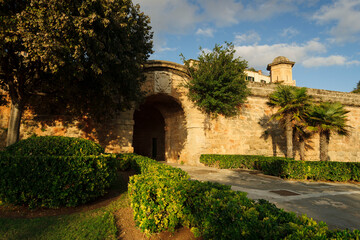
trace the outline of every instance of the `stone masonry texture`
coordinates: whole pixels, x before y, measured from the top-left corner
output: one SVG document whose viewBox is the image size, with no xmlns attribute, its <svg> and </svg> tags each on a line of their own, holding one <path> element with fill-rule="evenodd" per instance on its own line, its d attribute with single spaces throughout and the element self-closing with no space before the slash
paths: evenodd
<svg viewBox="0 0 360 240">
<path fill-rule="evenodd" d="M 134 152 L 134 143 L 141 143 L 145 139 L 157 139 L 158 152 L 167 162 L 185 163 L 191 165 L 199 165 L 199 158 L 201 154 L 244 154 L 251 155 L 284 156 L 286 149 L 286 144 L 282 129 L 276 121 L 268 121 L 275 110 L 268 107 L 266 103 L 269 95 L 276 88 L 276 84 L 248 83 L 251 93 L 246 103 L 241 106 L 239 115 L 231 118 L 220 117 L 212 119 L 195 107 L 187 97 L 187 89 L 182 86 L 189 78 L 186 68 L 182 65 L 170 62 L 153 60 L 148 62 L 145 67 L 146 81 L 142 87 L 148 93 L 144 103 L 126 112 L 120 113 L 116 119 L 106 123 L 96 124 L 87 118 L 65 125 L 58 116 L 45 116 L 42 121 L 35 120 L 31 112 L 27 111 L 23 117 L 20 133 L 22 139 L 33 136 L 57 135 L 86 138 L 98 142 L 109 152 Z M 360 162 L 360 95 L 351 93 L 339 92 L 316 89 L 308 89 L 308 93 L 318 102 L 324 101 L 341 102 L 349 112 L 348 117 L 348 123 L 351 127 L 349 136 L 331 135 L 329 150 L 330 161 L 345 161 Z M 319 137 L 316 133 L 307 143 L 306 160 L 319 160 Z M 135 113 L 141 116 L 136 121 L 145 121 L 147 112 L 145 112 L 155 108 L 162 116 L 163 120 L 153 128 L 151 124 L 135 123 L 134 119 Z M 1 147 L 4 147 L 9 113 L 9 106 L 2 106 L 0 110 L 0 129 Z M 153 129 L 144 130 L 144 134 L 133 135 L 135 124 L 139 124 Z M 151 141 L 147 140 L 143 150 L 151 154 L 154 150 Z M 164 129 L 165 134 L 157 134 L 153 131 L 160 127 Z M 298 160 L 298 145 L 295 141 L 294 148 L 296 156 Z"/>
</svg>

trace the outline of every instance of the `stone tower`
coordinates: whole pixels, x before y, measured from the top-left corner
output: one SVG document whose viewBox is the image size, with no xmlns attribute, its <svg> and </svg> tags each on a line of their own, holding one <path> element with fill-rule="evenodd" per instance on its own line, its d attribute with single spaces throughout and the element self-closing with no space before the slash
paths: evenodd
<svg viewBox="0 0 360 240">
<path fill-rule="evenodd" d="M 285 85 L 295 86 L 296 85 L 295 80 L 292 79 L 292 67 L 294 66 L 295 62 L 291 61 L 287 58 L 283 56 L 277 56 L 273 61 L 273 62 L 267 65 L 267 70 L 270 71 L 271 82 L 274 83 L 281 83 Z"/>
</svg>

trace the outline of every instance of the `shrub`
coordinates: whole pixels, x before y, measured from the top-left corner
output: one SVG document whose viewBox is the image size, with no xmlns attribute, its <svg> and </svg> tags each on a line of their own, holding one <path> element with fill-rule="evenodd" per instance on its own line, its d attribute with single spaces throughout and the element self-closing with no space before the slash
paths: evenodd
<svg viewBox="0 0 360 240">
<path fill-rule="evenodd" d="M 134 218 L 139 228 L 146 232 L 160 232 L 166 230 L 173 231 L 181 223 L 183 202 L 186 196 L 181 194 L 181 178 L 178 176 L 168 177 L 164 176 L 160 173 L 148 173 L 146 174 L 142 174 L 131 177 L 129 185 L 129 193 L 131 201 L 131 206 L 134 210 Z"/>
<path fill-rule="evenodd" d="M 289 158 L 279 157 L 267 157 L 259 155 L 228 155 L 208 154 L 203 154 L 200 158 L 200 162 L 203 163 L 208 166 L 212 166 L 224 169 L 237 168 L 239 168 L 256 169 L 256 165 L 257 161 L 265 161 L 284 160 L 286 159 L 291 160 L 293 160 Z"/>
<path fill-rule="evenodd" d="M 31 137 L 27 139 L 18 142 L 6 148 L 6 150 L 9 154 L 25 156 L 42 156 L 46 155 L 67 156 L 77 156 L 94 155 L 98 155 L 104 153 L 104 149 L 100 145 L 89 140 L 78 138 L 67 137 L 57 136 L 43 136 L 41 137 Z"/>
<path fill-rule="evenodd" d="M 24 204 L 30 207 L 46 207 L 55 208 L 61 206 L 75 206 L 89 201 L 97 197 L 105 194 L 106 190 L 110 185 L 116 174 L 114 164 L 115 155 L 85 156 L 23 156 L 4 154 L 0 154 L 0 198 L 5 202 L 16 204 Z"/>
<path fill-rule="evenodd" d="M 358 230 L 330 231 L 324 222 L 317 223 L 313 220 L 305 216 L 298 217 L 295 213 L 287 212 L 264 200 L 254 201 L 247 198 L 245 193 L 231 191 L 229 186 L 209 182 L 189 181 L 188 176 L 183 170 L 160 164 L 153 160 L 142 156 L 130 155 L 130 164 L 141 174 L 131 177 L 129 184 L 129 194 L 137 225 L 145 232 L 157 232 L 165 230 L 173 231 L 179 225 L 190 227 L 196 236 L 201 236 L 205 239 L 329 239 L 358 239 L 360 234 Z"/>
<path fill-rule="evenodd" d="M 125 171 L 130 169 L 131 167 L 131 162 L 136 155 L 137 154 L 133 154 L 129 153 L 124 154 L 118 153 L 120 154 L 116 154 L 116 157 L 112 160 L 114 160 L 114 168 L 115 166 L 116 170 Z"/>
<path fill-rule="evenodd" d="M 138 227 L 146 232 L 159 232 L 165 230 L 173 231 L 181 223 L 182 215 L 182 203 L 185 201 L 186 195 L 181 192 L 182 182 L 188 180 L 188 174 L 180 169 L 158 163 L 150 158 L 132 155 L 131 166 L 141 174 L 131 177 L 129 183 L 129 194 L 131 201 L 131 205 L 134 210 L 134 218 Z"/>
<path fill-rule="evenodd" d="M 334 181 L 340 181 L 340 182 L 353 180 L 354 181 L 360 181 L 360 163 L 348 162 L 313 161 L 297 161 L 287 158 L 244 155 L 207 155 L 202 155 L 199 161 L 208 166 L 212 166 L 222 168 L 243 168 L 260 170 L 267 174 L 277 176 L 284 178 L 295 179 L 329 180 Z"/>
</svg>

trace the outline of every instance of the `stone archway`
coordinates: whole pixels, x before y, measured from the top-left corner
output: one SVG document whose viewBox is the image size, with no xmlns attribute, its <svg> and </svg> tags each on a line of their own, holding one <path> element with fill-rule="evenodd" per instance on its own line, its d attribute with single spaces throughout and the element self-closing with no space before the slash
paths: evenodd
<svg viewBox="0 0 360 240">
<path fill-rule="evenodd" d="M 179 160 L 182 151 L 184 147 L 187 135 L 185 116 L 182 106 L 176 100 L 176 99 L 166 94 L 161 93 L 147 97 L 145 101 L 134 113 L 134 125 L 133 142 L 134 152 L 160 161 L 175 162 Z"/>
</svg>

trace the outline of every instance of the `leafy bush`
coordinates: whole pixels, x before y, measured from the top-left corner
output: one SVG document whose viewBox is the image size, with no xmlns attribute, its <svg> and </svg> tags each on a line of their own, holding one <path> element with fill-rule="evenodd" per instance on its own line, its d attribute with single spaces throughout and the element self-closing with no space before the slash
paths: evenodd
<svg viewBox="0 0 360 240">
<path fill-rule="evenodd" d="M 183 170 L 160 164 L 153 160 L 145 157 L 133 155 L 123 155 L 130 159 L 130 165 L 142 174 L 131 177 L 129 184 L 129 194 L 137 225 L 145 232 L 157 232 L 165 230 L 173 231 L 179 225 L 190 227 L 196 236 L 201 236 L 205 239 L 329 239 L 358 239 L 360 235 L 359 230 L 329 231 L 325 223 L 317 223 L 313 220 L 305 216 L 298 217 L 295 213 L 287 212 L 264 200 L 254 201 L 247 198 L 245 193 L 231 191 L 229 186 L 209 182 L 189 181 L 188 176 Z"/>
<path fill-rule="evenodd" d="M 131 162 L 136 155 L 134 154 L 129 153 L 125 154 L 118 153 L 114 159 L 113 160 L 114 168 L 115 166 L 116 170 L 125 171 L 130 169 L 131 167 Z"/>
<path fill-rule="evenodd" d="M 0 199 L 5 202 L 16 204 L 24 204 L 30 207 L 46 207 L 55 208 L 61 206 L 75 206 L 89 201 L 99 196 L 103 196 L 115 177 L 116 171 L 114 164 L 115 155 L 85 156 L 23 156 L 4 154 L 0 155 Z"/>
<path fill-rule="evenodd" d="M 323 180 L 340 181 L 340 182 L 353 180 L 354 181 L 360 181 L 360 163 L 350 162 L 311 161 L 297 161 L 287 158 L 244 155 L 202 155 L 199 161 L 208 166 L 212 166 L 222 168 L 243 168 L 261 170 L 266 174 L 292 179 L 304 179 Z"/>
<path fill-rule="evenodd" d="M 234 116 L 239 112 L 239 106 L 245 102 L 250 92 L 247 87 L 245 70 L 247 66 L 247 62 L 239 57 L 235 58 L 235 51 L 233 43 L 226 43 L 223 45 L 218 45 L 217 43 L 211 52 L 207 52 L 201 49 L 201 53 L 198 58 L 195 64 L 191 65 L 189 60 L 185 60 L 183 56 L 184 64 L 188 69 L 192 77 L 184 85 L 188 90 L 188 97 L 199 109 L 214 116 L 221 114 L 227 117 Z"/>
<path fill-rule="evenodd" d="M 258 161 L 263 161 L 286 160 L 293 160 L 289 158 L 279 157 L 267 157 L 259 155 L 229 155 L 207 154 L 203 154 L 200 158 L 200 162 L 203 163 L 208 166 L 212 166 L 224 169 L 236 168 L 240 168 L 255 169 L 257 160 Z"/>
<path fill-rule="evenodd" d="M 9 154 L 25 156 L 42 156 L 46 155 L 67 156 L 76 156 L 95 155 L 99 155 L 104 153 L 104 149 L 100 145 L 89 140 L 84 139 L 80 138 L 64 137 L 60 136 L 44 136 L 40 137 L 31 137 L 27 139 L 18 142 L 6 148 L 6 150 Z"/>
<path fill-rule="evenodd" d="M 139 156 L 132 156 L 131 164 L 133 169 L 137 170 L 141 174 L 131 177 L 129 183 L 129 194 L 131 201 L 131 205 L 134 210 L 134 217 L 138 227 L 146 232 L 159 232 L 165 230 L 173 231 L 181 223 L 182 215 L 182 203 L 185 201 L 186 195 L 181 192 L 182 183 L 189 178 L 188 174 L 180 169 L 158 163 L 150 158 Z"/>
<path fill-rule="evenodd" d="M 181 223 L 182 215 L 182 204 L 184 201 L 186 196 L 181 194 L 181 184 L 178 184 L 183 180 L 180 176 L 173 175 L 173 177 L 163 176 L 161 172 L 156 173 L 150 173 L 137 175 L 131 178 L 129 185 L 129 191 L 131 202 L 131 206 L 134 210 L 134 218 L 139 228 L 146 232 L 160 232 L 166 230 L 174 231 L 175 228 Z"/>
</svg>

